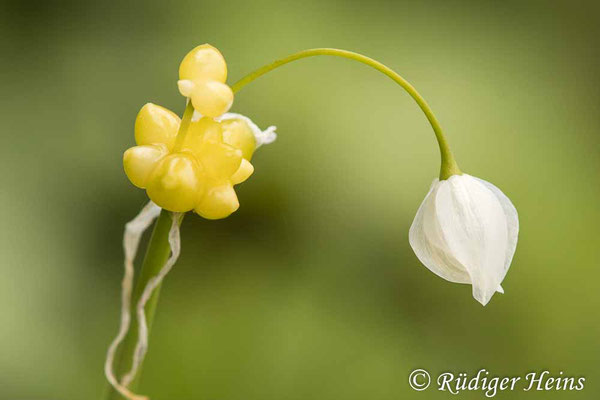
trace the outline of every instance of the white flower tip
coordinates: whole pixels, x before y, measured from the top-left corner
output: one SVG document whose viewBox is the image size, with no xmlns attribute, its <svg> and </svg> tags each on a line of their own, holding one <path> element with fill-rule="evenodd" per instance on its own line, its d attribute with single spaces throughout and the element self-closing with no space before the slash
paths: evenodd
<svg viewBox="0 0 600 400">
<path fill-rule="evenodd" d="M 190 97 L 194 87 L 194 82 L 190 80 L 178 80 L 177 84 L 179 90 L 182 95 L 186 97 Z"/>
<path fill-rule="evenodd" d="M 478 289 L 474 284 L 473 287 L 473 296 L 478 302 L 484 306 L 488 304 L 492 297 L 495 292 L 484 291 L 480 289 Z"/>
</svg>

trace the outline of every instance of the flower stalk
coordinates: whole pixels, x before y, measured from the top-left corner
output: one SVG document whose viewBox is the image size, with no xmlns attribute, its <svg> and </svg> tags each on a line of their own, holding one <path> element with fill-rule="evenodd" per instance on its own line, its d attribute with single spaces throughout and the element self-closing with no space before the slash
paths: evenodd
<svg viewBox="0 0 600 400">
<path fill-rule="evenodd" d="M 184 143 L 191 120 L 194 112 L 194 108 L 191 102 L 192 101 L 188 101 L 179 128 L 173 149 L 175 151 L 179 151 Z"/>
<path fill-rule="evenodd" d="M 168 240 L 169 233 L 172 222 L 169 211 L 162 210 L 154 226 L 150 240 L 142 265 L 139 277 L 132 295 L 131 308 L 131 314 L 135 316 L 136 306 L 146 286 L 152 277 L 156 276 L 167 261 L 171 252 Z M 120 377 L 130 370 L 134 352 L 138 338 L 138 321 L 133 317 L 129 331 L 115 360 L 114 367 L 116 376 Z M 145 309 L 145 314 L 149 332 L 151 331 L 158 301 L 160 289 L 160 285 L 155 291 L 147 303 Z M 112 386 L 108 386 L 108 390 L 105 399 L 108 400 L 122 400 L 123 398 Z M 127 387 L 134 392 L 139 381 L 141 366 L 139 371 L 133 382 Z"/>
<path fill-rule="evenodd" d="M 258 69 L 242 78 L 231 87 L 233 92 L 236 93 L 248 84 L 265 74 L 281 66 L 300 59 L 317 56 L 332 56 L 344 58 L 356 61 L 364 64 L 377 70 L 387 76 L 403 88 L 415 101 L 424 113 L 433 128 L 438 144 L 441 156 L 440 180 L 444 180 L 453 175 L 458 175 L 462 174 L 454 157 L 448 142 L 439 122 L 428 104 L 425 100 L 411 84 L 401 76 L 390 68 L 378 61 L 358 53 L 345 50 L 330 48 L 316 48 L 301 51 L 275 61 Z"/>
</svg>

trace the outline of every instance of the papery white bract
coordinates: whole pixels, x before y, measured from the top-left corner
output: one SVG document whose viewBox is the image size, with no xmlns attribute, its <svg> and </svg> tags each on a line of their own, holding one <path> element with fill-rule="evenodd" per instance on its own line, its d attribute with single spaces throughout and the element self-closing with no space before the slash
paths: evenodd
<svg viewBox="0 0 600 400">
<path fill-rule="evenodd" d="M 426 267 L 439 276 L 451 282 L 472 284 L 473 297 L 485 306 L 496 291 L 503 292 L 500 285 L 509 269 L 517 244 L 519 225 L 517 211 L 509 199 L 496 187 L 488 182 L 466 174 L 452 176 L 444 181 L 434 180 L 426 197 L 418 210 L 409 232 L 409 242 L 418 258 Z"/>
</svg>

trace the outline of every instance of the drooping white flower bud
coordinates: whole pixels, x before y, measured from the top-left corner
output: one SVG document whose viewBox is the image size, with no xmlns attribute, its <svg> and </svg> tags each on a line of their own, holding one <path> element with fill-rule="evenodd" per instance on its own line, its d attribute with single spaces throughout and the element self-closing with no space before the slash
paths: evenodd
<svg viewBox="0 0 600 400">
<path fill-rule="evenodd" d="M 474 298 L 485 306 L 496 291 L 503 292 L 500 285 L 508 270 L 516 248 L 519 226 L 517 211 L 509 199 L 496 187 L 488 182 L 466 174 L 452 176 L 444 181 L 434 180 L 428 193 L 417 212 L 409 233 L 409 242 L 418 258 L 426 267 L 439 276 L 451 282 L 472 284 Z"/>
</svg>

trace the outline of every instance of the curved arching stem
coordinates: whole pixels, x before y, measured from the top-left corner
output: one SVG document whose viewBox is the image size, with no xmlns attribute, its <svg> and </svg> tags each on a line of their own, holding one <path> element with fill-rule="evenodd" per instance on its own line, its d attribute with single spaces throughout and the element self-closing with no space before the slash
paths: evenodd
<svg viewBox="0 0 600 400">
<path fill-rule="evenodd" d="M 433 128 L 439 147 L 441 155 L 440 180 L 444 180 L 453 175 L 458 175 L 462 174 L 455 160 L 445 136 L 437 119 L 428 104 L 412 85 L 393 70 L 381 63 L 369 57 L 350 51 L 331 48 L 316 48 L 301 51 L 281 59 L 277 60 L 254 71 L 240 79 L 231 87 L 234 93 L 236 93 L 248 84 L 265 74 L 281 66 L 300 59 L 317 56 L 332 56 L 344 58 L 360 62 L 373 68 L 386 75 L 402 87 L 416 102 L 424 113 Z"/>
</svg>

